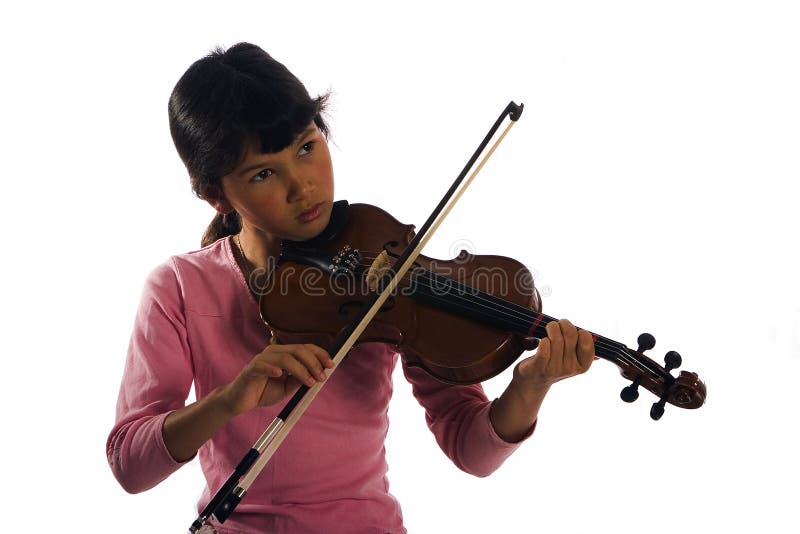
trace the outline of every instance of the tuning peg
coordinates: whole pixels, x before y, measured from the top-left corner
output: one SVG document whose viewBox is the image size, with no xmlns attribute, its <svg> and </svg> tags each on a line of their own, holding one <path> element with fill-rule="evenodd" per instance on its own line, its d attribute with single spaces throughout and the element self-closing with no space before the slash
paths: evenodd
<svg viewBox="0 0 800 534">
<path fill-rule="evenodd" d="M 665 394 L 660 400 L 653 404 L 650 411 L 650 415 L 652 419 L 657 421 L 661 418 L 664 413 L 665 405 L 667 401 L 667 395 Z"/>
<path fill-rule="evenodd" d="M 637 352 L 643 352 L 652 349 L 655 345 L 656 342 L 654 336 L 648 333 L 643 333 L 637 338 L 638 346 Z"/>
<path fill-rule="evenodd" d="M 622 400 L 628 403 L 634 402 L 639 396 L 638 387 L 640 380 L 641 376 L 636 376 L 632 383 L 621 390 L 620 396 Z"/>
<path fill-rule="evenodd" d="M 673 369 L 677 368 L 682 364 L 682 359 L 679 353 L 675 351 L 670 351 L 666 353 L 664 358 L 666 371 L 669 372 Z"/>
</svg>

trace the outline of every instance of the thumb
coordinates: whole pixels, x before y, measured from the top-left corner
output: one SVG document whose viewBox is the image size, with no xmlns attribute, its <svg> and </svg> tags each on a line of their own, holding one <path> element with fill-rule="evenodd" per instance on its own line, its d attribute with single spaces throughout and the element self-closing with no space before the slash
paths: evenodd
<svg viewBox="0 0 800 534">
<path fill-rule="evenodd" d="M 522 342 L 521 343 L 524 350 L 533 350 L 537 348 L 539 344 L 540 340 L 535 337 L 526 337 L 528 336 L 522 338 Z"/>
<path fill-rule="evenodd" d="M 525 359 L 518 365 L 517 369 L 520 374 L 524 376 L 528 375 L 532 370 L 534 366 L 545 367 L 550 356 L 550 341 L 547 337 L 543 339 L 539 340 L 537 353 L 532 356 Z"/>
</svg>

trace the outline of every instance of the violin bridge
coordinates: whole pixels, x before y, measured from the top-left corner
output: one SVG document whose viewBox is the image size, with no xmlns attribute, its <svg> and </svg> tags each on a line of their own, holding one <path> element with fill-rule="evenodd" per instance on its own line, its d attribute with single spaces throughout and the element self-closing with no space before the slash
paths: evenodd
<svg viewBox="0 0 800 534">
<path fill-rule="evenodd" d="M 370 266 L 366 275 L 366 281 L 370 290 L 376 293 L 377 289 L 378 283 L 391 267 L 389 257 L 386 251 L 384 249 L 377 257 Z"/>
</svg>

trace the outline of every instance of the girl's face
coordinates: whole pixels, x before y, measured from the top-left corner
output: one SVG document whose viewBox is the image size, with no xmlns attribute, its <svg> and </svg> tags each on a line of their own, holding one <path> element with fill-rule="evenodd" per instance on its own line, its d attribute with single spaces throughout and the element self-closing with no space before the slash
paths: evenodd
<svg viewBox="0 0 800 534">
<path fill-rule="evenodd" d="M 264 154 L 252 146 L 247 149 L 244 159 L 236 169 L 222 178 L 222 191 L 225 198 L 214 207 L 223 212 L 235 209 L 241 217 L 244 231 L 254 230 L 268 241 L 276 238 L 303 241 L 318 235 L 329 222 L 334 193 L 333 172 L 327 141 L 313 122 L 293 143 L 280 152 Z"/>
</svg>

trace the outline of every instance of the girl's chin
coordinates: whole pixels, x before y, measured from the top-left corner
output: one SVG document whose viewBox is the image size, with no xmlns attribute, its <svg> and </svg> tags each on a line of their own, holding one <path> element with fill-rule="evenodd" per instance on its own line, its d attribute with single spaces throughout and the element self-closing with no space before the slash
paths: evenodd
<svg viewBox="0 0 800 534">
<path fill-rule="evenodd" d="M 301 223 L 301 227 L 297 229 L 296 236 L 287 238 L 293 241 L 304 241 L 312 239 L 318 235 L 327 227 L 330 217 L 330 211 L 322 213 L 318 218 L 312 221 L 304 223 Z"/>
</svg>

